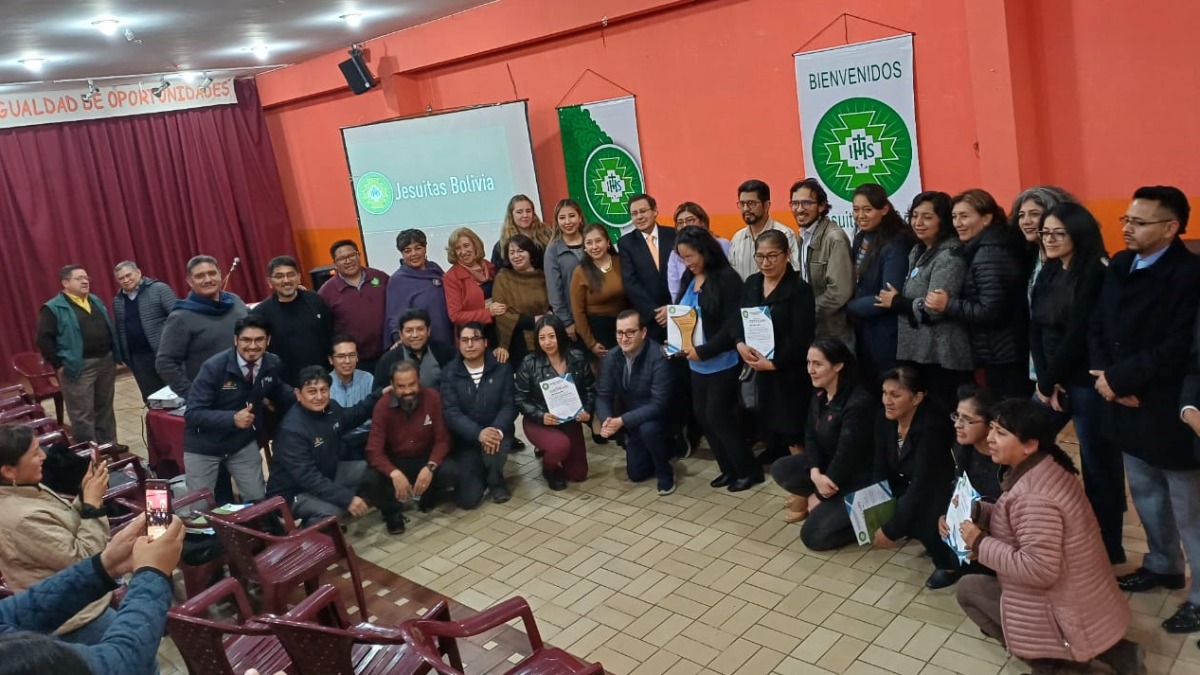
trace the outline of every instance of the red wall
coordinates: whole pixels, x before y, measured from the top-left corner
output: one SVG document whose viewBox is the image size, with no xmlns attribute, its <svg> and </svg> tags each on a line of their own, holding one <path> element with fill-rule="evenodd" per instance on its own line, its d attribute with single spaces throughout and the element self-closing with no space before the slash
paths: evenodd
<svg viewBox="0 0 1200 675">
<path fill-rule="evenodd" d="M 1160 0 L 1152 17 L 1135 0 L 1109 0 L 1101 12 L 1088 0 L 833 0 L 823 3 L 794 0 L 503 0 L 368 43 L 369 62 L 385 86 L 367 95 L 352 96 L 335 65 L 346 56 L 339 52 L 258 77 L 301 256 L 308 265 L 327 264 L 329 243 L 358 234 L 340 128 L 424 111 L 527 98 L 543 209 L 566 193 L 555 107 L 622 94 L 603 77 L 636 94 L 647 184 L 666 212 L 683 199 L 697 200 L 712 212 L 716 229 L 728 233 L 740 224 L 734 208 L 736 184 L 749 177 L 763 178 L 776 190 L 775 211 L 787 223 L 785 190 L 804 171 L 791 53 L 893 35 L 898 32 L 852 17 L 838 19 L 844 13 L 914 32 L 918 127 L 924 186 L 951 192 L 982 184 L 1006 204 L 1021 186 L 1054 181 L 1077 193 L 1111 224 L 1135 186 L 1149 182 L 1175 183 L 1194 194 L 1200 192 L 1195 163 L 1178 150 L 1200 147 L 1200 130 L 1178 123 L 1196 104 L 1185 31 L 1200 19 L 1200 10 L 1185 0 Z M 1120 246 L 1110 229 L 1110 249 Z"/>
</svg>

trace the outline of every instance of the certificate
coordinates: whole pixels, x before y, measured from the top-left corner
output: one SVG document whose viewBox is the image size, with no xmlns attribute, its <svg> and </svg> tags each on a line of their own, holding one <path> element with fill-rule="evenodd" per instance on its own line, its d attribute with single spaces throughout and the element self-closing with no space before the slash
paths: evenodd
<svg viewBox="0 0 1200 675">
<path fill-rule="evenodd" d="M 872 544 L 877 531 L 894 516 L 896 503 L 888 481 L 881 481 L 844 497 L 845 505 L 859 545 Z"/>
<path fill-rule="evenodd" d="M 746 307 L 741 310 L 745 344 L 751 348 L 757 351 L 769 360 L 774 358 L 775 347 L 774 328 L 769 307 Z"/>
<path fill-rule="evenodd" d="M 667 305 L 667 353 L 673 354 L 685 351 L 694 351 L 695 345 L 702 343 L 702 324 L 698 308 L 685 305 Z"/>
<path fill-rule="evenodd" d="M 973 486 L 967 476 L 963 474 L 958 479 L 946 513 L 946 521 L 949 531 L 949 536 L 944 538 L 947 543 L 955 552 L 964 565 L 968 562 L 970 552 L 968 547 L 961 535 L 960 527 L 963 522 L 971 520 L 971 516 L 975 503 L 980 500 L 981 495 Z"/>
<path fill-rule="evenodd" d="M 572 377 L 569 373 L 561 376 L 549 379 L 540 383 L 541 390 L 549 413 L 562 421 L 568 421 L 572 420 L 583 411 L 583 405 Z"/>
</svg>

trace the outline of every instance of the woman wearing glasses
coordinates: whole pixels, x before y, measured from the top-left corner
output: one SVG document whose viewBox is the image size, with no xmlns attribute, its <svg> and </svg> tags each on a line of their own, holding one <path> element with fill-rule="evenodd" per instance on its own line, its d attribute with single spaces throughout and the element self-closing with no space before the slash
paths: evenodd
<svg viewBox="0 0 1200 675">
<path fill-rule="evenodd" d="M 676 209 L 674 215 L 674 222 L 677 230 L 693 226 L 700 227 L 706 230 L 710 230 L 710 220 L 706 211 L 698 203 L 688 201 L 680 204 Z M 672 298 L 678 294 L 681 279 L 686 267 L 676 251 L 672 250 L 668 260 L 667 282 L 669 291 Z M 730 248 L 729 240 L 714 236 L 724 252 L 728 256 Z"/>
<path fill-rule="evenodd" d="M 897 365 L 897 320 L 891 312 L 879 306 L 882 292 L 902 289 L 908 270 L 907 258 L 911 243 L 909 231 L 900 215 L 896 212 L 883 188 L 879 184 L 869 183 L 860 186 L 854 191 L 853 212 L 858 231 L 851 247 L 856 273 L 855 297 L 847 304 L 847 313 L 854 325 L 856 350 L 863 384 L 873 389 L 878 386 L 880 375 Z"/>
<path fill-rule="evenodd" d="M 1079 441 L 1085 491 L 1096 515 L 1109 557 L 1115 565 L 1125 561 L 1122 539 L 1124 500 L 1113 497 L 1124 494 L 1124 471 L 1120 453 L 1104 451 L 1113 445 L 1100 443 L 1098 437 L 1100 397 L 1089 374 L 1088 343 L 1089 320 L 1098 302 L 1106 271 L 1106 256 L 1099 224 L 1086 208 L 1074 202 L 1065 202 L 1044 212 L 1039 230 L 1047 258 L 1032 292 L 1030 344 L 1036 378 L 1035 399 L 1053 411 L 1053 418 L 1059 431 L 1072 420 Z"/>
<path fill-rule="evenodd" d="M 945 193 L 931 191 L 918 194 L 910 207 L 908 219 L 917 241 L 908 254 L 908 274 L 901 291 L 885 288 L 878 295 L 876 305 L 898 314 L 896 359 L 900 362 L 915 363 L 930 389 L 931 403 L 945 412 L 953 408 L 958 387 L 970 380 L 972 365 L 969 338 L 964 324 L 926 306 L 925 297 L 932 289 L 945 289 L 953 298 L 960 295 L 966 268 L 961 252 L 962 245 L 952 225 L 950 196 Z"/>
<path fill-rule="evenodd" d="M 747 344 L 744 326 L 739 324 L 738 352 L 753 374 L 757 403 L 756 414 L 762 425 L 767 446 L 765 454 L 760 460 L 772 460 L 803 452 L 804 427 L 811 390 L 811 382 L 805 369 L 807 352 L 815 334 L 815 305 L 811 289 L 789 262 L 788 240 L 780 231 L 765 231 L 757 238 L 754 258 L 760 272 L 746 278 L 742 296 L 742 308 L 764 308 L 772 324 L 774 351 L 766 354 Z M 789 505 L 799 504 L 795 496 L 788 501 Z"/>
</svg>

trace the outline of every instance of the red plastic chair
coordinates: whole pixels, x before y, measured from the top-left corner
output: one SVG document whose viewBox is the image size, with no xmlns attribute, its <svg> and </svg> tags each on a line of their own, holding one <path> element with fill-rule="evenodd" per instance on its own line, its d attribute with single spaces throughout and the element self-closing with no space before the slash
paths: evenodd
<svg viewBox="0 0 1200 675">
<path fill-rule="evenodd" d="M 327 517 L 304 529 L 297 529 L 289 507 L 283 497 L 275 497 L 232 514 L 205 514 L 229 555 L 233 568 L 244 580 L 260 584 L 263 592 L 263 607 L 265 612 L 282 615 L 287 609 L 287 599 L 302 584 L 308 594 L 315 593 L 320 583 L 320 575 L 338 561 L 345 560 L 350 572 L 360 613 L 365 621 L 369 615 L 356 555 L 344 536 L 335 517 Z M 260 531 L 247 526 L 261 518 L 272 518 L 281 517 L 285 534 L 281 536 Z"/>
<path fill-rule="evenodd" d="M 519 617 L 523 620 L 532 653 L 508 671 L 504 675 L 604 675 L 604 669 L 600 663 L 589 664 L 560 649 L 545 646 L 529 605 L 523 597 L 513 597 L 464 620 L 456 621 L 444 621 L 424 619 L 404 621 L 398 629 L 413 648 L 434 671 L 442 675 L 464 675 L 460 666 L 446 665 L 434 648 L 431 638 L 444 639 L 457 639 L 479 635 Z"/>
<path fill-rule="evenodd" d="M 0 411 L 6 411 L 18 407 L 33 404 L 33 401 L 25 395 L 6 395 L 0 395 Z"/>
<path fill-rule="evenodd" d="M 41 447 L 46 448 L 57 443 L 69 444 L 70 440 L 67 435 L 64 429 L 58 429 L 51 432 L 43 434 L 37 436 L 38 443 Z"/>
<path fill-rule="evenodd" d="M 60 425 L 64 423 L 64 400 L 57 374 L 53 368 L 37 352 L 23 352 L 13 356 L 11 364 L 15 372 L 29 382 L 33 397 L 37 403 L 49 399 L 54 400 L 57 421 Z"/>
<path fill-rule="evenodd" d="M 0 398 L 8 398 L 16 396 L 21 396 L 26 398 L 28 403 L 33 403 L 33 399 L 29 397 L 24 385 L 18 384 L 0 386 Z"/>
<path fill-rule="evenodd" d="M 167 630 L 187 665 L 190 675 L 243 675 L 249 668 L 257 668 L 260 673 L 271 674 L 292 668 L 291 660 L 268 626 L 252 615 L 248 599 L 241 585 L 235 579 L 224 579 L 184 603 L 169 610 L 167 618 Z M 231 599 L 236 611 L 236 624 L 209 618 L 210 608 Z"/>
<path fill-rule="evenodd" d="M 32 429 L 35 436 L 38 436 L 50 433 L 54 431 L 62 429 L 62 425 L 52 418 L 42 416 L 35 419 L 17 422 L 20 424 L 28 427 Z M 40 411 L 40 406 L 36 406 Z"/>
<path fill-rule="evenodd" d="M 397 629 L 368 623 L 351 625 L 345 606 L 336 588 L 326 584 L 282 617 L 264 616 L 262 620 L 269 625 L 288 653 L 297 675 L 403 675 L 429 672 L 424 659 L 417 655 Z M 455 667 L 461 670 L 463 665 L 454 640 L 441 640 L 439 647 Z M 451 619 L 445 602 L 439 602 L 427 614 L 446 621 Z"/>
<path fill-rule="evenodd" d="M 22 423 L 45 417 L 45 412 L 39 405 L 31 404 L 26 404 L 0 411 L 0 424 L 15 424 Z"/>
</svg>

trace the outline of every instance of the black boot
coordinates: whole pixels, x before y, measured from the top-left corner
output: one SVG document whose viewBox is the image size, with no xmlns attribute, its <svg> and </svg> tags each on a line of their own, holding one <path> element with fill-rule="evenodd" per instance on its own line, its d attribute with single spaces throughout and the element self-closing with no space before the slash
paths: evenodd
<svg viewBox="0 0 1200 675">
<path fill-rule="evenodd" d="M 544 475 L 551 490 L 558 491 L 565 490 L 567 487 L 567 483 L 561 469 L 550 469 L 544 471 Z"/>
</svg>

